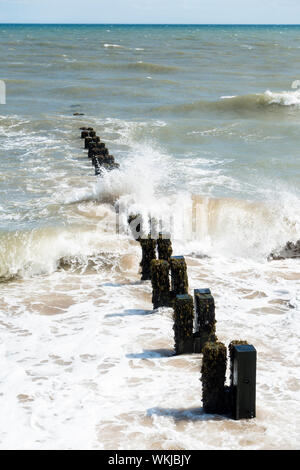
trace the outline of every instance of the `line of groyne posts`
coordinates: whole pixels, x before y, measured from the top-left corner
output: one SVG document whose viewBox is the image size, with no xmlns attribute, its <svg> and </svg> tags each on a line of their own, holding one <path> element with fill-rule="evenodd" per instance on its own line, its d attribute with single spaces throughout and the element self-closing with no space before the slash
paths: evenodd
<svg viewBox="0 0 300 470">
<path fill-rule="evenodd" d="M 150 280 L 152 287 L 152 301 L 154 310 L 160 307 L 173 307 L 173 322 L 175 355 L 201 353 L 202 359 L 201 375 L 203 408 L 205 413 L 226 415 L 235 419 L 250 419 L 256 417 L 256 369 L 257 355 L 255 347 L 244 340 L 232 340 L 227 349 L 225 345 L 218 340 L 216 333 L 215 303 L 210 288 L 203 288 L 195 289 L 192 297 L 189 293 L 188 279 L 186 262 L 184 256 L 173 256 L 171 237 L 162 233 L 151 233 L 144 235 L 142 228 L 142 221 L 140 214 L 132 214 L 128 219 L 129 225 L 134 224 L 133 236 L 140 244 L 142 250 L 141 271 L 141 280 L 145 281 Z M 93 128 L 81 128 L 81 138 L 85 140 L 84 146 L 88 151 L 88 155 L 92 160 L 96 175 L 101 175 L 102 169 L 110 170 L 119 166 L 96 134 Z M 226 385 L 227 356 L 229 357 L 230 377 L 230 385 Z M 136 220 L 141 220 L 137 228 Z"/>
<path fill-rule="evenodd" d="M 110 155 L 105 143 L 101 141 L 100 137 L 96 133 L 94 129 L 90 127 L 81 127 L 81 138 L 84 139 L 84 147 L 88 152 L 88 158 L 90 158 L 93 165 L 95 169 L 95 175 L 101 175 L 104 170 L 108 171 L 119 168 L 119 164 L 115 162 L 115 159 L 113 155 Z"/>
</svg>

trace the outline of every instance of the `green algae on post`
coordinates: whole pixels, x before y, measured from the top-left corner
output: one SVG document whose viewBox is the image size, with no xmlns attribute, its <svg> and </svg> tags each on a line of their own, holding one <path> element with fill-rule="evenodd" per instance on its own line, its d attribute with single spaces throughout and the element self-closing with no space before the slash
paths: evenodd
<svg viewBox="0 0 300 470">
<path fill-rule="evenodd" d="M 204 346 L 206 342 L 216 342 L 217 340 L 216 333 L 215 306 L 214 299 L 211 294 L 210 289 L 194 289 L 195 309 L 195 321 L 194 325 L 195 333 L 194 337 L 195 341 L 195 352 L 201 353 Z"/>
<path fill-rule="evenodd" d="M 193 332 L 194 310 L 193 298 L 188 293 L 183 295 L 177 295 L 175 299 L 174 308 L 174 323 L 173 330 L 174 328 L 175 350 L 175 354 L 192 353 L 193 351 Z"/>
<path fill-rule="evenodd" d="M 203 348 L 203 355 L 201 372 L 202 376 L 202 394 L 203 408 L 205 413 L 222 413 L 226 411 L 225 394 L 225 383 L 227 359 L 227 350 L 224 344 L 220 342 L 207 342 Z"/>
<path fill-rule="evenodd" d="M 187 268 L 185 260 L 183 256 L 171 256 L 170 260 L 171 276 L 171 283 L 172 295 L 175 300 L 176 295 L 181 295 L 188 294 L 188 285 Z"/>
<path fill-rule="evenodd" d="M 170 302 L 170 293 L 169 270 L 169 263 L 164 260 L 158 260 L 152 259 L 150 266 L 151 275 L 152 291 L 152 301 L 154 309 L 165 306 L 169 306 Z"/>
<path fill-rule="evenodd" d="M 161 233 L 159 233 L 159 236 L 157 240 L 158 256 L 159 259 L 165 260 L 169 262 L 172 255 L 172 245 L 170 237 L 170 235 L 166 236 L 165 236 Z"/>
<path fill-rule="evenodd" d="M 156 240 L 151 238 L 151 235 L 149 235 L 148 238 L 141 238 L 140 241 L 141 246 L 142 250 L 142 259 L 140 265 L 142 269 L 142 273 L 141 280 L 150 280 L 151 278 L 150 265 L 152 260 L 157 258 L 156 257 Z"/>
</svg>

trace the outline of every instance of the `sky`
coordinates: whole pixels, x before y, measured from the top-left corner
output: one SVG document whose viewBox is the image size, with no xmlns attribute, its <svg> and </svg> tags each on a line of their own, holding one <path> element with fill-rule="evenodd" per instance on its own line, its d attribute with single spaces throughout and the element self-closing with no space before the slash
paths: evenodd
<svg viewBox="0 0 300 470">
<path fill-rule="evenodd" d="M 291 24 L 300 23 L 300 0 L 0 0 L 0 23 L 138 23 L 217 24 Z"/>
</svg>

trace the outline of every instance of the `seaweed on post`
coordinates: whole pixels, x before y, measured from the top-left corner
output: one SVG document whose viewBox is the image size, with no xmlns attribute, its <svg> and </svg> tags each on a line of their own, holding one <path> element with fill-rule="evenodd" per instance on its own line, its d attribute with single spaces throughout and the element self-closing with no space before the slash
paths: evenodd
<svg viewBox="0 0 300 470">
<path fill-rule="evenodd" d="M 201 353 L 204 346 L 206 342 L 217 342 L 216 330 L 215 307 L 214 299 L 211 294 L 210 289 L 194 289 L 195 309 L 195 323 L 194 327 L 195 331 L 194 337 L 195 343 L 195 352 Z"/>
<path fill-rule="evenodd" d="M 171 284 L 172 296 L 174 300 L 177 295 L 181 295 L 188 294 L 188 283 L 187 268 L 185 260 L 183 256 L 172 256 L 170 258 L 171 280 Z"/>
<path fill-rule="evenodd" d="M 150 264 L 153 259 L 156 259 L 156 240 L 151 238 L 151 235 L 148 235 L 148 238 L 141 238 L 140 241 L 141 246 L 142 250 L 142 259 L 140 265 L 142 269 L 142 273 L 141 280 L 151 280 Z"/>
<path fill-rule="evenodd" d="M 175 354 L 192 353 L 193 351 L 193 330 L 194 310 L 193 297 L 187 294 L 182 295 L 177 295 L 175 299 L 174 308 L 174 323 L 173 330 L 174 328 L 175 350 Z"/>
<path fill-rule="evenodd" d="M 204 412 L 207 413 L 223 413 L 226 411 L 225 388 L 226 369 L 227 361 L 227 350 L 224 344 L 220 342 L 207 342 L 203 349 L 203 355 L 201 372 L 202 376 L 202 397 Z"/>
<path fill-rule="evenodd" d="M 165 306 L 169 306 L 170 300 L 170 293 L 169 270 L 169 263 L 164 260 L 159 260 L 153 259 L 150 264 L 150 268 L 152 289 L 152 301 L 154 309 Z"/>
<path fill-rule="evenodd" d="M 159 233 L 159 236 L 157 240 L 158 258 L 162 260 L 165 260 L 169 262 L 172 255 L 172 243 L 170 237 L 170 235 L 166 236 L 165 236 L 161 233 Z"/>
</svg>

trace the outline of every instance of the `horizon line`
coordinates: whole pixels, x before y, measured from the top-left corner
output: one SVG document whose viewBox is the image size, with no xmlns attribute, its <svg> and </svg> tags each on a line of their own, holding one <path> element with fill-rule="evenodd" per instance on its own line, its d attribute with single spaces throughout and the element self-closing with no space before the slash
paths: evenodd
<svg viewBox="0 0 300 470">
<path fill-rule="evenodd" d="M 62 25 L 60 26 L 69 25 L 78 25 L 87 26 L 91 25 L 98 26 L 111 26 L 115 25 L 126 26 L 181 26 L 300 26 L 300 23 L 134 23 L 136 22 L 130 23 L 110 22 L 100 23 L 96 23 L 88 22 L 90 23 L 68 22 L 63 22 L 59 23 L 55 22 L 0 22 L 0 25 Z"/>
</svg>

